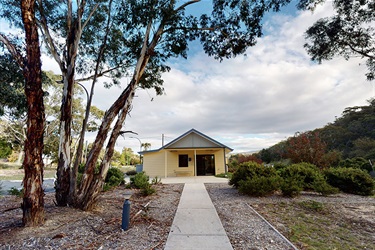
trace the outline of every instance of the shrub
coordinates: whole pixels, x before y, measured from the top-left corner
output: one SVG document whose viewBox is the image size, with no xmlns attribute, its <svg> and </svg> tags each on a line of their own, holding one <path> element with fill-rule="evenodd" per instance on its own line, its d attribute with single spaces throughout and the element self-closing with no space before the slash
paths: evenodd
<svg viewBox="0 0 375 250">
<path fill-rule="evenodd" d="M 361 195 L 372 195 L 374 191 L 375 187 L 374 181 L 369 174 L 365 171 L 360 169 L 352 168 L 340 168 L 331 168 L 325 171 L 325 175 L 327 178 L 327 182 L 334 187 L 340 188 L 339 189 L 344 192 Z"/>
<path fill-rule="evenodd" d="M 20 197 L 22 198 L 23 196 L 23 189 L 20 190 L 14 187 L 12 187 L 9 191 L 8 189 L 8 194 Z"/>
<path fill-rule="evenodd" d="M 138 173 L 133 177 L 131 179 L 131 183 L 137 188 L 141 189 L 141 194 L 146 196 L 155 193 L 156 191 L 149 182 L 149 176 L 146 175 L 145 172 L 141 171 L 143 172 Z"/>
<path fill-rule="evenodd" d="M 257 176 L 262 176 L 267 177 L 276 176 L 277 174 L 274 168 L 270 167 L 267 167 L 257 163 L 253 162 L 246 162 L 241 164 L 240 164 L 238 168 L 233 174 L 232 178 L 230 179 L 229 184 L 234 186 L 235 188 L 239 188 L 239 183 L 241 180 L 246 181 L 248 178 L 251 179 Z"/>
<path fill-rule="evenodd" d="M 111 186 L 119 186 L 119 185 L 124 183 L 124 176 L 123 172 L 119 169 L 115 167 L 112 167 L 111 169 L 110 167 L 106 176 L 105 182 L 109 184 Z"/>
<path fill-rule="evenodd" d="M 328 184 L 326 180 L 323 175 L 324 174 L 321 174 L 313 181 L 312 186 L 313 190 L 326 196 L 327 195 L 335 194 L 339 192 L 339 189 Z"/>
<path fill-rule="evenodd" d="M 369 161 L 364 158 L 360 157 L 354 157 L 356 158 L 351 158 L 340 161 L 341 162 L 337 165 L 340 167 L 351 168 L 356 168 L 360 169 L 365 170 L 368 172 L 372 171 L 372 167 Z"/>
<path fill-rule="evenodd" d="M 264 196 L 271 195 L 275 191 L 279 189 L 280 183 L 280 177 L 276 176 L 268 176 L 270 177 L 262 176 L 256 176 L 252 178 L 248 178 L 247 180 L 241 180 L 239 183 L 239 192 L 245 194 L 253 196 Z"/>
<path fill-rule="evenodd" d="M 291 197 L 295 197 L 299 195 L 302 190 L 303 192 L 303 182 L 301 177 L 297 175 L 293 176 L 284 177 L 280 187 L 282 192 L 283 196 Z"/>
<path fill-rule="evenodd" d="M 250 195 L 257 196 L 263 196 L 271 194 L 279 188 L 280 184 L 280 179 L 276 171 L 273 167 L 264 166 L 254 162 L 247 162 L 240 164 L 236 172 L 234 172 L 232 177 L 228 183 L 239 189 L 239 192 Z"/>
<path fill-rule="evenodd" d="M 329 185 L 326 181 L 323 174 L 320 171 L 315 165 L 307 163 L 297 163 L 284 168 L 279 171 L 280 175 L 283 179 L 281 186 L 281 190 L 284 196 L 293 197 L 298 196 L 302 190 L 313 190 L 324 195 L 327 195 L 339 192 L 337 189 Z"/>
<path fill-rule="evenodd" d="M 137 173 L 134 177 L 131 178 L 132 185 L 133 183 L 135 187 L 140 189 L 144 187 L 145 187 L 150 184 L 149 181 L 149 176 L 146 175 L 145 172 L 139 172 L 141 173 Z"/>
</svg>

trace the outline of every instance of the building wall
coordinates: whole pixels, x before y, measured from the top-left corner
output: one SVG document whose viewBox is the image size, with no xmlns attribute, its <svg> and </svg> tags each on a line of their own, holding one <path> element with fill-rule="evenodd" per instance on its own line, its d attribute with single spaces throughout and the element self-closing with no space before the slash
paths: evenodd
<svg viewBox="0 0 375 250">
<path fill-rule="evenodd" d="M 173 177 L 180 176 L 194 176 L 195 171 L 194 156 L 194 151 L 190 150 L 178 150 L 177 152 L 173 152 L 167 151 L 169 152 L 168 157 L 168 176 L 175 176 Z M 179 155 L 188 155 L 190 161 L 188 161 L 188 167 L 179 167 Z"/>
<path fill-rule="evenodd" d="M 160 177 L 165 177 L 165 167 L 164 169 L 165 163 L 165 158 L 164 151 L 160 151 L 158 152 L 153 152 L 145 154 L 143 158 L 143 171 L 145 171 L 147 175 L 151 177 L 152 178 L 157 176 Z"/>
<path fill-rule="evenodd" d="M 152 178 L 156 176 L 161 177 L 165 177 L 165 164 L 167 164 L 167 177 L 186 176 L 196 176 L 194 149 L 190 149 L 168 150 L 169 149 L 156 152 L 151 152 L 144 155 L 143 160 L 143 170 Z M 203 149 L 205 150 L 198 149 L 195 151 L 197 155 L 209 155 L 213 154 L 215 157 L 215 174 L 225 173 L 225 169 L 224 154 L 223 149 L 216 149 Z M 182 154 L 186 155 L 187 154 L 190 160 L 188 162 L 188 167 L 179 167 L 179 155 L 183 155 Z"/>
</svg>

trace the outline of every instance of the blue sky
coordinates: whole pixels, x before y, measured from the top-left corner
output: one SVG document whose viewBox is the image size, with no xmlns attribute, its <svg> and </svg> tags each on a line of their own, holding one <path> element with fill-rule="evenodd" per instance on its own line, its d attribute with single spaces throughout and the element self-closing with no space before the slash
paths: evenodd
<svg viewBox="0 0 375 250">
<path fill-rule="evenodd" d="M 336 58 L 320 65 L 312 62 L 303 47 L 305 30 L 318 18 L 331 15 L 332 10 L 329 2 L 323 6 L 319 6 L 314 13 L 297 11 L 292 7 L 288 7 L 282 13 L 269 14 L 264 22 L 264 36 L 258 40 L 258 44 L 247 51 L 245 56 L 219 62 L 205 55 L 195 42 L 190 50 L 188 60 L 182 59 L 171 60 L 171 71 L 163 75 L 166 94 L 158 97 L 153 90 L 138 90 L 130 117 L 126 121 L 126 130 L 131 130 L 138 133 L 138 138 L 143 142 L 151 143 L 151 150 L 161 147 L 161 135 L 165 134 L 165 144 L 193 128 L 234 149 L 234 153 L 253 151 L 268 147 L 292 135 L 297 131 L 301 132 L 324 126 L 335 119 L 347 107 L 366 104 L 366 100 L 374 97 L 373 85 L 365 80 L 366 69 L 359 57 L 347 61 L 341 58 Z M 111 104 L 118 96 L 121 90 L 125 88 L 127 82 L 125 78 L 122 86 L 109 89 L 101 87 L 96 89 L 93 104 L 104 110 L 108 109 Z M 135 151 L 139 151 L 139 141 L 130 137 L 119 138 L 115 149 L 120 150 L 124 147 L 130 147 Z M 58 68 L 51 58 L 43 56 L 43 66 L 45 70 L 53 70 L 58 73 Z M 202 1 L 202 5 L 207 5 L 210 1 Z M 94 140 L 93 135 L 89 135 L 88 140 Z"/>
</svg>

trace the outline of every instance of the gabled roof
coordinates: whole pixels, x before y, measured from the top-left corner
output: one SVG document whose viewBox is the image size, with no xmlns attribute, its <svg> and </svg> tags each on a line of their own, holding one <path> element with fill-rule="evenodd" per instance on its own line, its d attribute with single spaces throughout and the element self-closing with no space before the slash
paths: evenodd
<svg viewBox="0 0 375 250">
<path fill-rule="evenodd" d="M 173 149 L 196 148 L 225 148 L 226 150 L 233 151 L 233 149 L 219 142 L 200 132 L 194 129 L 191 129 L 185 133 L 168 143 L 162 147 L 156 150 L 145 151 L 139 152 L 142 154 L 149 152 L 155 152 L 159 151 L 163 149 Z"/>
</svg>

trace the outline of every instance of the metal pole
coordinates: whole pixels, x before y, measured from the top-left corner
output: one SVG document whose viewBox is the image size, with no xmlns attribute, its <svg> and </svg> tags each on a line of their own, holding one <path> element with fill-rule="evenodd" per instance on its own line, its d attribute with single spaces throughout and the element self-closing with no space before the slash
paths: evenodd
<svg viewBox="0 0 375 250">
<path fill-rule="evenodd" d="M 122 220 L 122 228 L 123 230 L 127 230 L 129 228 L 130 220 L 130 207 L 131 201 L 130 203 L 129 198 L 126 198 L 123 205 Z"/>
</svg>

